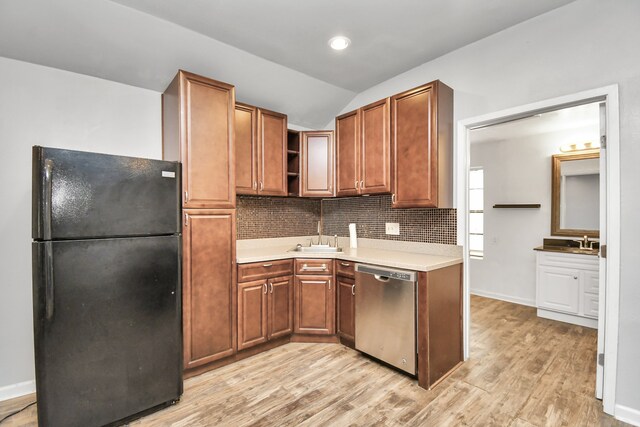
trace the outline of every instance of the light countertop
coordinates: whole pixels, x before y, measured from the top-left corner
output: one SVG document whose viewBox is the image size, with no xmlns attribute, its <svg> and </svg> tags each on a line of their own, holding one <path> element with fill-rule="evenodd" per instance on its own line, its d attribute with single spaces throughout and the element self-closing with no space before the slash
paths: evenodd
<svg viewBox="0 0 640 427">
<path fill-rule="evenodd" d="M 343 248 L 343 253 L 327 253 L 289 252 L 296 246 L 289 243 L 265 247 L 237 247 L 237 263 L 240 264 L 292 258 L 314 258 L 337 259 L 417 271 L 429 271 L 462 263 L 462 257 L 458 256 L 438 255 L 424 253 L 365 247 L 355 249 Z"/>
</svg>

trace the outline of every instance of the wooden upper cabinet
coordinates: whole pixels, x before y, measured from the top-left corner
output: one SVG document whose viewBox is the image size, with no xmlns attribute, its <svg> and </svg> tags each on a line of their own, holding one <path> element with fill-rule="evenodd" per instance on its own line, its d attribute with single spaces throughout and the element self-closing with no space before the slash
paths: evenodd
<svg viewBox="0 0 640 427">
<path fill-rule="evenodd" d="M 336 159 L 337 165 L 336 196 L 349 196 L 361 194 L 372 194 L 389 193 L 391 189 L 391 165 L 390 118 L 390 99 L 386 98 L 336 118 Z"/>
<path fill-rule="evenodd" d="M 302 132 L 301 149 L 301 190 L 300 195 L 304 197 L 330 197 L 334 195 L 334 146 L 333 131 L 308 131 Z"/>
<path fill-rule="evenodd" d="M 258 193 L 258 157 L 257 134 L 257 110 L 254 106 L 236 103 L 235 110 L 235 130 L 236 134 L 235 138 L 236 154 L 236 190 L 237 194 L 243 194 L 254 195 Z"/>
<path fill-rule="evenodd" d="M 336 143 L 336 196 L 351 196 L 359 194 L 360 180 L 360 175 L 359 171 L 360 165 L 359 155 L 360 149 L 360 111 L 356 110 L 337 117 L 335 121 Z"/>
<path fill-rule="evenodd" d="M 391 188 L 390 109 L 390 99 L 387 98 L 361 108 L 361 173 L 360 177 L 361 181 L 360 190 L 362 194 L 390 193 Z"/>
<path fill-rule="evenodd" d="M 184 211 L 183 244 L 183 290 L 184 367 L 188 369 L 208 363 L 234 354 L 236 350 L 236 294 L 234 286 L 235 280 L 235 210 L 214 210 L 196 209 Z"/>
<path fill-rule="evenodd" d="M 235 91 L 234 86 L 180 70 L 163 95 L 163 159 L 182 162 L 183 208 L 235 208 L 234 114 L 235 108 Z"/>
<path fill-rule="evenodd" d="M 439 81 L 435 81 L 396 95 L 391 98 L 392 123 L 392 141 L 394 180 L 392 200 L 392 206 L 398 208 L 435 207 L 451 207 L 453 202 L 452 134 L 453 130 L 453 90 Z"/>
<path fill-rule="evenodd" d="M 287 196 L 287 116 L 283 114 L 270 111 L 258 108 L 258 173 L 258 194 L 278 196 Z"/>
</svg>

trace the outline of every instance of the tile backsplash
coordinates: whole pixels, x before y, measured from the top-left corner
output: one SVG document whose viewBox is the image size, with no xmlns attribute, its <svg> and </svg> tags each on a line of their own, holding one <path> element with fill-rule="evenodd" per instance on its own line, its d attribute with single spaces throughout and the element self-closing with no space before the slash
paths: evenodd
<svg viewBox="0 0 640 427">
<path fill-rule="evenodd" d="M 456 245 L 457 221 L 455 209 L 433 209 L 429 208 L 415 209 L 391 209 L 391 195 L 378 196 L 324 199 L 321 210 L 323 225 L 323 234 L 328 235 L 349 236 L 348 223 L 356 223 L 357 236 L 364 238 L 447 244 Z M 385 226 L 387 222 L 400 224 L 400 235 L 385 235 Z"/>
<path fill-rule="evenodd" d="M 284 237 L 317 235 L 317 224 L 320 219 L 320 200 L 311 199 L 255 196 L 237 196 L 236 212 L 237 216 L 237 240 L 248 239 Z"/>
<path fill-rule="evenodd" d="M 314 199 L 253 196 L 237 196 L 237 240 L 317 235 L 317 222 L 322 219 L 323 227 L 323 235 L 331 236 L 336 235 L 343 237 L 348 236 L 348 223 L 356 223 L 358 237 L 363 238 L 446 244 L 456 245 L 456 209 L 391 209 L 391 195 L 356 197 L 318 200 Z M 385 222 L 400 223 L 400 235 L 385 235 Z"/>
</svg>

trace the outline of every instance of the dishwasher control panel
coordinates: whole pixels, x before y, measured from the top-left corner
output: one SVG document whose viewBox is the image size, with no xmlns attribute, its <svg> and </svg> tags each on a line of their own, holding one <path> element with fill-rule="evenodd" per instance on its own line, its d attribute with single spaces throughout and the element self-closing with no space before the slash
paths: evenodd
<svg viewBox="0 0 640 427">
<path fill-rule="evenodd" d="M 368 265 L 360 264 L 356 264 L 356 271 L 366 273 L 384 278 L 393 279 L 404 281 L 412 281 L 412 282 L 416 280 L 416 272 L 391 269 L 386 267 L 380 267 Z"/>
</svg>

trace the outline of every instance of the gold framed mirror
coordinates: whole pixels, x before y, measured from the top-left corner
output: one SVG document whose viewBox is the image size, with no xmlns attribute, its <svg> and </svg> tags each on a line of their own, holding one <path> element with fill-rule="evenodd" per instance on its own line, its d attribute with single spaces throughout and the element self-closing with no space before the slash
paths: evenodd
<svg viewBox="0 0 640 427">
<path fill-rule="evenodd" d="M 600 212 L 599 189 L 599 156 L 599 150 L 573 154 L 560 154 L 552 156 L 552 198 L 551 221 L 551 236 L 571 236 L 580 237 L 587 236 L 595 238 L 599 237 L 599 216 Z"/>
</svg>

